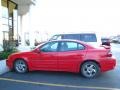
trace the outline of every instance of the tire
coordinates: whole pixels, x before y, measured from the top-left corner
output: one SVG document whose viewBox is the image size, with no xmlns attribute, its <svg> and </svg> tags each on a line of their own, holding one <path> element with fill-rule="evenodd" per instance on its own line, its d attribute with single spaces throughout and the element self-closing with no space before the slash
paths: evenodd
<svg viewBox="0 0 120 90">
<path fill-rule="evenodd" d="M 80 69 L 82 76 L 83 76 L 87 78 L 93 78 L 97 76 L 97 74 L 98 76 L 100 72 L 100 68 L 99 65 L 94 62 L 90 61 L 83 63 L 81 67 L 81 71 Z"/>
<path fill-rule="evenodd" d="M 26 62 L 22 59 L 19 59 L 15 61 L 14 66 L 14 70 L 18 73 L 26 73 L 28 71 L 28 67 Z"/>
</svg>

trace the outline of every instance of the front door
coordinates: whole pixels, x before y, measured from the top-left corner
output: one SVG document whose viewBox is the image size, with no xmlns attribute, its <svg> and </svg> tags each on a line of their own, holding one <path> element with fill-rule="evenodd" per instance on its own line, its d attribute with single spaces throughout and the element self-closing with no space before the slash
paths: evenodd
<svg viewBox="0 0 120 90">
<path fill-rule="evenodd" d="M 58 51 L 57 53 L 58 47 L 58 42 L 50 42 L 46 44 L 39 48 L 40 49 L 40 53 L 37 54 L 35 59 L 34 62 L 34 67 L 38 69 L 39 70 L 47 70 L 56 71 L 58 68 Z"/>
</svg>

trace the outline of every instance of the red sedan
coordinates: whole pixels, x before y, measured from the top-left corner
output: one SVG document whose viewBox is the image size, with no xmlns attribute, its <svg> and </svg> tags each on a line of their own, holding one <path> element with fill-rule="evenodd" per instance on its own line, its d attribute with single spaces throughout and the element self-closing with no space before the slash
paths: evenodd
<svg viewBox="0 0 120 90">
<path fill-rule="evenodd" d="M 10 69 L 14 69 L 16 72 L 20 73 L 24 73 L 28 71 L 38 70 L 53 71 L 62 71 L 79 73 L 80 72 L 84 77 L 91 78 L 96 76 L 101 72 L 109 71 L 110 70 L 114 69 L 116 65 L 116 61 L 112 56 L 109 49 L 104 49 L 106 48 L 102 47 L 97 48 L 89 45 L 83 42 L 75 40 L 57 40 L 55 41 L 50 41 L 46 43 L 44 43 L 40 45 L 35 49 L 29 52 L 25 52 L 17 53 L 13 54 L 8 57 L 7 64 Z"/>
</svg>

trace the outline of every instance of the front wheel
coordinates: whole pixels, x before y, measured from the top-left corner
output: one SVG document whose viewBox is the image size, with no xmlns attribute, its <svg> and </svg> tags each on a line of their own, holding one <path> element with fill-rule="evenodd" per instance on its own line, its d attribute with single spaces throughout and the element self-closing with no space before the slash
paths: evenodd
<svg viewBox="0 0 120 90">
<path fill-rule="evenodd" d="M 15 71 L 19 73 L 24 73 L 28 71 L 27 63 L 23 60 L 21 59 L 19 59 L 15 61 L 14 66 Z"/>
<path fill-rule="evenodd" d="M 94 62 L 90 61 L 86 62 L 81 66 L 81 73 L 84 77 L 88 78 L 92 78 L 97 76 L 100 72 L 100 68 L 99 65 Z"/>
</svg>

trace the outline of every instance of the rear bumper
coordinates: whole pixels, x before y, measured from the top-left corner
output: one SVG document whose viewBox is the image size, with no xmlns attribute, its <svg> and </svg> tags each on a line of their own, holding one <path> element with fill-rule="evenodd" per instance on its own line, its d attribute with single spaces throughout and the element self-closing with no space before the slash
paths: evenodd
<svg viewBox="0 0 120 90">
<path fill-rule="evenodd" d="M 101 65 L 101 72 L 103 72 L 111 70 L 115 68 L 116 64 L 116 59 L 113 57 L 112 57 L 102 60 Z"/>
</svg>

